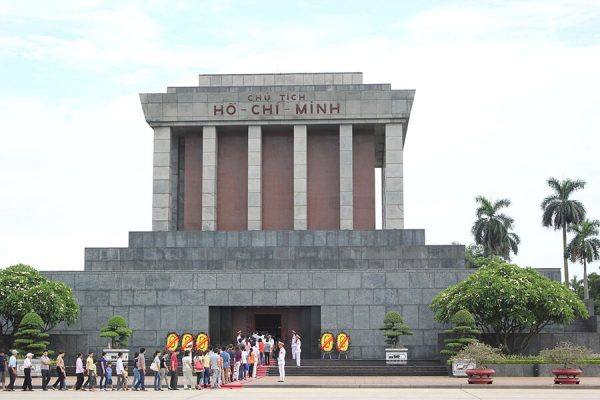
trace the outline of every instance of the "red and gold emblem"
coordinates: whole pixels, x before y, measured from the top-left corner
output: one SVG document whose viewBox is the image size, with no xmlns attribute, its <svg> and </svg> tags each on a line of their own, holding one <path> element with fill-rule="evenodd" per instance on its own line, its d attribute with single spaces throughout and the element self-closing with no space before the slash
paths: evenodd
<svg viewBox="0 0 600 400">
<path fill-rule="evenodd" d="M 179 343 L 179 337 L 176 333 L 172 332 L 167 335 L 166 342 L 166 349 L 169 351 L 173 351 L 177 350 Z"/>
<path fill-rule="evenodd" d="M 339 332 L 336 339 L 336 343 L 337 351 L 340 352 L 347 352 L 349 348 L 350 342 L 350 338 L 348 334 L 344 332 Z"/>
<path fill-rule="evenodd" d="M 206 351 L 208 348 L 210 339 L 208 335 L 204 332 L 200 332 L 197 336 L 196 339 L 195 350 L 199 350 Z"/>
<path fill-rule="evenodd" d="M 187 350 L 191 350 L 193 346 L 194 338 L 192 334 L 188 333 L 184 333 L 182 336 L 181 343 L 181 348 L 183 351 Z"/>
<path fill-rule="evenodd" d="M 333 350 L 334 344 L 334 337 L 333 333 L 329 332 L 325 332 L 321 335 L 320 342 L 320 347 L 323 352 L 330 352 Z"/>
</svg>

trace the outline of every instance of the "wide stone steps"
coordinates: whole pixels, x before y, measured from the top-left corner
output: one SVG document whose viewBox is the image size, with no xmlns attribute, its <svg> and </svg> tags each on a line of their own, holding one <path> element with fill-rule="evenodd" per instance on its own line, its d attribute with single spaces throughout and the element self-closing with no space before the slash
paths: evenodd
<svg viewBox="0 0 600 400">
<path fill-rule="evenodd" d="M 303 362 L 301 367 L 297 367 L 293 360 L 287 360 L 285 372 L 287 376 L 448 376 L 447 367 L 438 363 L 440 362 L 420 361 L 414 362 L 408 365 L 403 365 L 387 366 L 384 361 L 372 360 L 307 360 Z M 268 376 L 278 376 L 278 367 L 275 365 L 271 365 L 268 371 Z"/>
</svg>

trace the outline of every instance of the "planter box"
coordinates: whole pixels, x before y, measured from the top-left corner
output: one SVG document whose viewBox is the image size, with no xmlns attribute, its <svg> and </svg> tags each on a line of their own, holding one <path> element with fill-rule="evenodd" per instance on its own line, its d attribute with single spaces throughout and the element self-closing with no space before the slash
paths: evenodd
<svg viewBox="0 0 600 400">
<path fill-rule="evenodd" d="M 472 360 L 453 360 L 452 363 L 452 376 L 457 377 L 467 377 L 466 370 L 471 369 L 475 369 L 476 367 L 476 363 Z"/>
<path fill-rule="evenodd" d="M 407 355 L 408 349 L 404 348 L 385 348 L 386 358 L 386 365 L 407 365 Z"/>
<path fill-rule="evenodd" d="M 32 359 L 31 361 L 32 365 L 31 372 L 31 377 L 41 377 L 41 360 L 37 359 Z M 19 359 L 17 361 L 17 376 L 22 377 L 24 377 L 23 365 L 24 361 L 25 360 Z"/>
<path fill-rule="evenodd" d="M 562 367 L 560 365 L 552 364 L 493 364 L 489 367 L 494 369 L 497 377 L 534 377 L 536 376 L 552 378 L 553 376 L 552 370 Z M 591 364 L 587 365 L 586 364 L 579 366 L 583 372 L 582 377 L 593 377 L 591 376 L 600 377 L 600 365 L 596 364 Z"/>
<path fill-rule="evenodd" d="M 109 361 L 113 363 L 114 368 L 116 368 L 116 362 L 118 358 L 118 353 L 122 351 L 122 359 L 125 365 L 128 361 L 129 349 L 103 349 L 103 351 L 107 353 L 106 357 L 107 361 Z"/>
</svg>

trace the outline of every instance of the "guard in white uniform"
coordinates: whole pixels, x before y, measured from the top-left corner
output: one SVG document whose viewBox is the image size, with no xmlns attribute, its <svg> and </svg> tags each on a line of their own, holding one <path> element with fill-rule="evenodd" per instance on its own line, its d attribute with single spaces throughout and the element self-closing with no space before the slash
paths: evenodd
<svg viewBox="0 0 600 400">
<path fill-rule="evenodd" d="M 285 357 L 286 353 L 283 342 L 279 342 L 279 353 L 278 358 L 279 378 L 279 382 L 284 382 L 285 380 Z"/>
<path fill-rule="evenodd" d="M 296 345 L 295 356 L 297 368 L 301 366 L 301 339 L 299 335 L 297 335 L 296 338 Z"/>
<path fill-rule="evenodd" d="M 297 335 L 295 331 L 293 329 L 292 332 L 291 345 L 292 359 L 295 359 L 296 357 L 296 347 Z"/>
</svg>

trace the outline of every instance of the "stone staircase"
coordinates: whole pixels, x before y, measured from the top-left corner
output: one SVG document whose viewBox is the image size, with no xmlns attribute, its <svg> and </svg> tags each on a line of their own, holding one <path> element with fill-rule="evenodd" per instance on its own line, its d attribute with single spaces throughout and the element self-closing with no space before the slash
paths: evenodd
<svg viewBox="0 0 600 400">
<path fill-rule="evenodd" d="M 286 376 L 448 376 L 447 366 L 440 365 L 439 361 L 417 360 L 410 362 L 406 365 L 387 366 L 384 361 L 374 360 L 350 360 L 308 359 L 302 361 L 302 366 L 298 368 L 293 360 L 286 360 Z M 268 376 L 278 376 L 278 369 L 277 365 L 271 365 L 268 370 Z"/>
</svg>

